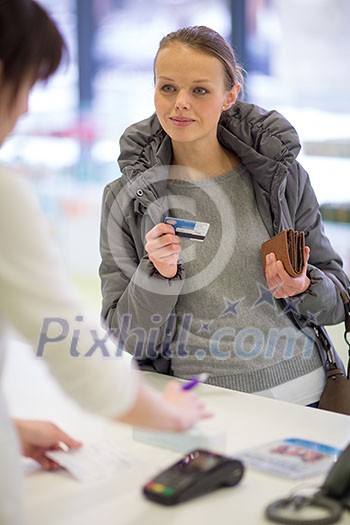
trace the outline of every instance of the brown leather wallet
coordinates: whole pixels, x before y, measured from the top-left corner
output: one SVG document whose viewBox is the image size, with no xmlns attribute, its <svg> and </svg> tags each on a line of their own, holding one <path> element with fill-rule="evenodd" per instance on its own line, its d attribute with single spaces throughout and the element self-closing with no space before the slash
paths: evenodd
<svg viewBox="0 0 350 525">
<path fill-rule="evenodd" d="M 275 253 L 277 260 L 281 260 L 286 271 L 293 277 L 297 277 L 301 275 L 305 262 L 304 252 L 305 240 L 304 232 L 299 232 L 292 229 L 287 229 L 282 231 L 262 244 L 262 263 L 264 272 L 265 274 L 266 259 L 266 255 L 272 252 Z"/>
</svg>

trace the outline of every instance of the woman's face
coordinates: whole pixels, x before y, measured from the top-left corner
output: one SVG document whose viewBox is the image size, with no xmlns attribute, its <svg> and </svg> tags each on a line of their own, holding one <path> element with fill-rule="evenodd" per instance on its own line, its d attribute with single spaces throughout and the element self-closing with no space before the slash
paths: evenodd
<svg viewBox="0 0 350 525">
<path fill-rule="evenodd" d="M 29 77 L 23 81 L 15 98 L 12 98 L 13 90 L 13 86 L 8 82 L 5 83 L 1 82 L 1 73 L 0 76 L 0 147 L 6 138 L 15 126 L 19 118 L 28 111 L 28 100 L 31 88 L 33 87 L 33 80 Z"/>
<path fill-rule="evenodd" d="M 218 121 L 223 110 L 228 108 L 236 101 L 239 91 L 239 86 L 235 84 L 229 92 L 225 87 L 225 73 L 222 63 L 213 56 L 179 44 L 175 44 L 160 50 L 155 65 L 155 106 L 157 115 L 164 130 L 171 137 L 172 141 L 184 143 L 194 142 L 206 146 L 216 139 Z"/>
</svg>

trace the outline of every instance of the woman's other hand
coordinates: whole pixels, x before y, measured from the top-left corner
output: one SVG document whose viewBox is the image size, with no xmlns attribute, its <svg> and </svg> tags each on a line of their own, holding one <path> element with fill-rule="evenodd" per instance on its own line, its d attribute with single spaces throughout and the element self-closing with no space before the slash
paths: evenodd
<svg viewBox="0 0 350 525">
<path fill-rule="evenodd" d="M 82 446 L 81 442 L 77 441 L 68 435 L 53 423 L 45 421 L 14 419 L 14 424 L 18 433 L 22 449 L 23 456 L 31 458 L 38 462 L 44 470 L 56 470 L 61 467 L 45 455 L 47 451 L 58 450 L 62 450 L 62 444 L 67 447 L 72 449 L 76 449 Z"/>
<path fill-rule="evenodd" d="M 269 253 L 266 257 L 265 277 L 270 291 L 276 299 L 291 297 L 305 292 L 310 287 L 310 280 L 307 276 L 307 265 L 310 254 L 310 248 L 306 246 L 304 250 L 305 264 L 301 275 L 297 277 L 291 277 L 286 271 L 281 261 L 276 259 L 275 253 Z"/>
</svg>

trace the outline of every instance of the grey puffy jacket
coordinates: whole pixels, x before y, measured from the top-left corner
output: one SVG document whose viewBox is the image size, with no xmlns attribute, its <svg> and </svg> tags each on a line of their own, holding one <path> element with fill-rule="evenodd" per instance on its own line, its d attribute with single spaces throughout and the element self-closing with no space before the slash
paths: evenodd
<svg viewBox="0 0 350 525">
<path fill-rule="evenodd" d="M 180 264 L 176 278 L 168 280 L 159 275 L 148 258 L 144 248 L 145 234 L 168 214 L 168 203 L 165 195 L 167 166 L 171 164 L 172 152 L 170 139 L 162 129 L 155 114 L 151 117 L 127 128 L 120 140 L 121 152 L 118 160 L 123 175 L 108 185 L 104 190 L 100 246 L 102 260 L 100 270 L 103 297 L 102 316 L 107 327 L 115 333 L 144 368 L 149 368 L 166 373 L 170 373 L 170 361 L 162 359 L 175 332 L 175 324 L 172 314 L 184 281 L 184 270 Z M 336 324 L 344 320 L 344 310 L 341 298 L 334 284 L 324 272 L 332 272 L 349 290 L 349 281 L 342 268 L 342 262 L 325 235 L 318 204 L 307 173 L 296 159 L 300 149 L 298 135 L 290 123 L 276 111 L 266 111 L 250 103 L 238 102 L 229 110 L 223 113 L 218 126 L 218 139 L 223 146 L 237 155 L 251 174 L 257 203 L 262 219 L 271 236 L 287 227 L 306 232 L 306 243 L 311 249 L 308 269 L 311 285 L 306 293 L 289 298 L 285 302 L 296 325 L 310 336 L 312 331 L 307 325 L 309 317 L 317 314 L 317 323 L 324 325 Z"/>
</svg>

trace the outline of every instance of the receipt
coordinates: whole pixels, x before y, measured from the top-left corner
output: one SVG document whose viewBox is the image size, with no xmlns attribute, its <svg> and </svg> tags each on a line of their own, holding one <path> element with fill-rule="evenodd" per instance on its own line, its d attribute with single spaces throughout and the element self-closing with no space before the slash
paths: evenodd
<svg viewBox="0 0 350 525">
<path fill-rule="evenodd" d="M 90 481 L 106 477 L 131 467 L 140 463 L 140 460 L 132 457 L 119 449 L 115 442 L 111 441 L 101 441 L 84 445 L 78 449 L 70 449 L 66 451 L 48 451 L 46 455 L 68 471 L 79 481 Z"/>
</svg>

